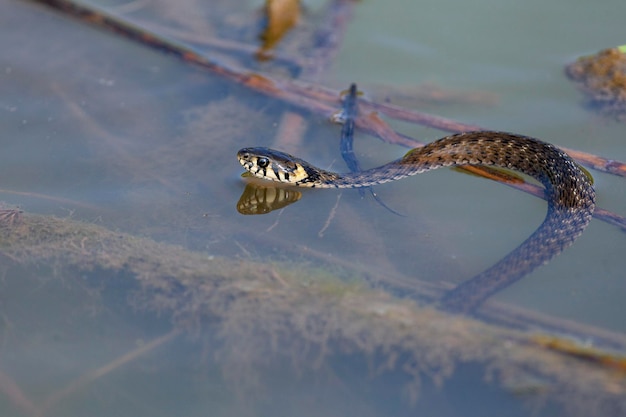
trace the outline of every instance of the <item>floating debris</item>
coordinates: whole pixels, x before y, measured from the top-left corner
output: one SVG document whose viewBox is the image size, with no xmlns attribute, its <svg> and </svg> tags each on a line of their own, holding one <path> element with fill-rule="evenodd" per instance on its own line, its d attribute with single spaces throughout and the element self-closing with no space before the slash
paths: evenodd
<svg viewBox="0 0 626 417">
<path fill-rule="evenodd" d="M 263 44 L 257 54 L 257 58 L 261 61 L 271 59 L 271 51 L 290 30 L 297 24 L 300 14 L 300 5 L 298 0 L 266 0 L 264 10 L 267 20 L 267 24 L 263 32 L 260 36 Z"/>
<path fill-rule="evenodd" d="M 626 374 L 626 356 L 616 354 L 612 354 L 602 350 L 593 347 L 581 345 L 575 341 L 549 335 L 538 335 L 531 338 L 533 342 L 550 350 L 558 352 L 573 357 L 609 368 L 614 369 Z"/>
<path fill-rule="evenodd" d="M 573 63 L 566 66 L 565 72 L 577 85 L 579 89 L 585 93 L 587 104 L 591 107 L 596 108 L 602 113 L 614 117 L 622 121 L 626 120 L 626 44 L 619 47 L 603 50 L 594 55 L 582 57 Z"/>
</svg>

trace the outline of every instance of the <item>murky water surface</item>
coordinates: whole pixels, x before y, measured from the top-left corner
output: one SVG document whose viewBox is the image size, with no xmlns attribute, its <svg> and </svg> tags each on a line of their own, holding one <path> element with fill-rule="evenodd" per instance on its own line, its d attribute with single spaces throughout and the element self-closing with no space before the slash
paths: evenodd
<svg viewBox="0 0 626 417">
<path fill-rule="evenodd" d="M 624 354 L 626 343 L 625 299 L 626 235 L 619 229 L 595 218 L 580 239 L 562 255 L 494 297 L 486 311 L 487 324 L 444 314 L 431 307 L 443 291 L 487 268 L 524 240 L 545 217 L 545 202 L 499 184 L 449 170 L 441 170 L 375 188 L 379 198 L 403 216 L 395 215 L 358 191 L 303 190 L 299 202 L 266 215 L 241 215 L 236 205 L 246 185 L 234 154 L 243 146 L 278 146 L 327 169 L 345 170 L 338 148 L 340 128 L 321 115 L 288 105 L 132 41 L 27 1 L 8 0 L 0 4 L 0 199 L 5 215 L 0 232 L 0 414 L 7 416 L 174 416 L 343 416 L 626 415 L 624 361 L 581 360 L 547 351 L 536 337 L 516 330 L 521 322 L 547 334 L 574 335 L 574 340 Z M 581 95 L 563 75 L 563 66 L 580 56 L 622 43 L 625 2 L 499 2 L 358 2 L 336 60 L 322 73 L 303 73 L 312 84 L 343 90 L 355 81 L 368 97 L 491 129 L 517 132 L 612 159 L 626 161 L 625 125 L 584 108 Z M 108 9 L 169 36 L 183 35 L 220 62 L 267 73 L 280 80 L 293 69 L 278 62 L 258 65 L 252 57 L 260 24 L 257 3 L 218 1 L 211 3 L 158 1 L 140 3 L 102 2 Z M 326 3 L 310 3 L 300 26 L 277 56 L 281 59 L 302 59 Z M 625 179 L 593 171 L 599 207 L 626 216 Z M 377 166 L 407 152 L 357 131 L 354 147 L 363 166 Z M 447 134 L 432 128 L 389 120 L 397 130 L 427 143 Z M 234 44 L 205 45 L 205 40 L 237 40 Z"/>
</svg>

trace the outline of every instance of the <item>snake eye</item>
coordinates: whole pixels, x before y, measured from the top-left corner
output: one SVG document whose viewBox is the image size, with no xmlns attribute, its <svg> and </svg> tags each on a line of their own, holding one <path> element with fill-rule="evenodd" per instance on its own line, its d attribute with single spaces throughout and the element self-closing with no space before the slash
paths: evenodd
<svg viewBox="0 0 626 417">
<path fill-rule="evenodd" d="M 269 164 L 270 162 L 268 158 L 262 157 L 257 160 L 257 165 L 261 168 L 266 168 Z"/>
</svg>

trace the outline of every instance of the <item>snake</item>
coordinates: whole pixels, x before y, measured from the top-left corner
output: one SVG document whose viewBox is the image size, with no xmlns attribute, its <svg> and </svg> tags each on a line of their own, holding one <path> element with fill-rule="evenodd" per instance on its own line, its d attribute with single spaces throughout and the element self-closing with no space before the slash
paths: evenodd
<svg viewBox="0 0 626 417">
<path fill-rule="evenodd" d="M 253 177 L 289 184 L 299 187 L 322 188 L 356 188 L 382 184 L 443 167 L 486 166 L 516 171 L 534 178 L 544 186 L 544 194 L 547 201 L 547 213 L 543 221 L 531 235 L 518 246 L 489 268 L 444 293 L 439 302 L 442 308 L 454 313 L 474 313 L 490 296 L 514 283 L 541 265 L 546 263 L 559 254 L 580 236 L 591 220 L 595 207 L 595 192 L 591 175 L 563 151 L 554 145 L 528 136 L 498 131 L 476 131 L 450 135 L 409 151 L 403 157 L 378 167 L 357 172 L 337 173 L 318 168 L 301 159 L 277 150 L 261 147 L 249 147 L 239 150 L 237 156 L 240 163 Z"/>
</svg>

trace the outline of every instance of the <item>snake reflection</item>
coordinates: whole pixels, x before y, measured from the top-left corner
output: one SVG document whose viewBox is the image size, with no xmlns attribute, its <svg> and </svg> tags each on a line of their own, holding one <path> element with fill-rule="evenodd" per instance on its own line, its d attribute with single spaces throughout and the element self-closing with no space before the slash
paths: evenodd
<svg viewBox="0 0 626 417">
<path fill-rule="evenodd" d="M 442 307 L 452 312 L 472 312 L 489 296 L 520 279 L 561 252 L 578 238 L 590 221 L 595 207 L 595 194 L 589 174 L 581 168 L 565 153 L 552 145 L 537 139 L 511 133 L 488 131 L 476 131 L 448 136 L 410 151 L 402 158 L 376 168 L 354 173 L 339 174 L 317 168 L 303 160 L 284 153 L 266 148 L 243 148 L 238 153 L 238 160 L 246 170 L 256 177 L 302 187 L 321 188 L 356 188 L 385 183 L 439 168 L 468 165 L 494 166 L 518 171 L 534 178 L 544 185 L 548 208 L 545 219 L 532 235 L 511 252 L 491 267 L 446 293 L 441 301 Z"/>
</svg>

